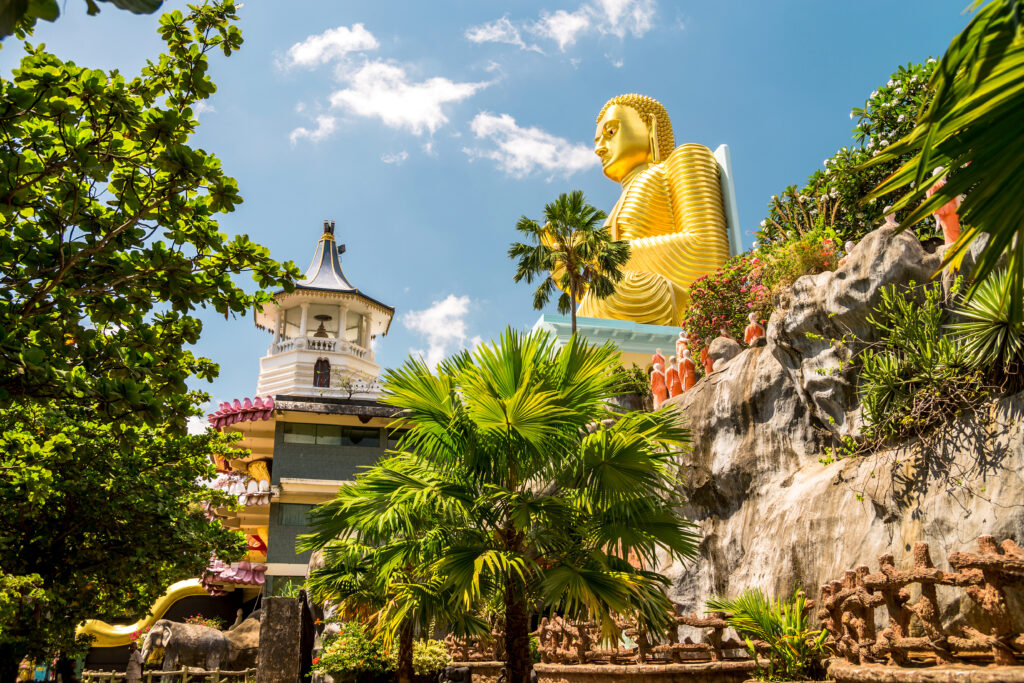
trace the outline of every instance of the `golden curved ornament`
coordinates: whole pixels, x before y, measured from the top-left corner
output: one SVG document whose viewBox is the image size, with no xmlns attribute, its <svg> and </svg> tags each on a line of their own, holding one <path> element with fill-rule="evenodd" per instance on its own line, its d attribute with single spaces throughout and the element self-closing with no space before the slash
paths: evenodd
<svg viewBox="0 0 1024 683">
<path fill-rule="evenodd" d="M 87 620 L 78 627 L 77 634 L 94 636 L 92 647 L 111 647 L 124 646 L 130 643 L 132 634 L 150 626 L 162 617 L 173 604 L 186 597 L 208 594 L 199 579 L 189 579 L 172 584 L 162 596 L 156 600 L 147 616 L 129 625 L 113 625 L 100 620 Z"/>
</svg>

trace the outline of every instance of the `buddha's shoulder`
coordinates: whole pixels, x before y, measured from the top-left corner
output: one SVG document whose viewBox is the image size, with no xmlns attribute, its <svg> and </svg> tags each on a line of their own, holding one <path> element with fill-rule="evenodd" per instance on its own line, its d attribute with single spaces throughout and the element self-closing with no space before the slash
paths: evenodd
<svg viewBox="0 0 1024 683">
<path fill-rule="evenodd" d="M 709 148 L 697 143 L 690 143 L 678 146 L 660 166 L 664 166 L 664 172 L 670 175 L 680 171 L 685 171 L 689 173 L 703 171 L 717 173 L 718 169 L 717 161 Z"/>
</svg>

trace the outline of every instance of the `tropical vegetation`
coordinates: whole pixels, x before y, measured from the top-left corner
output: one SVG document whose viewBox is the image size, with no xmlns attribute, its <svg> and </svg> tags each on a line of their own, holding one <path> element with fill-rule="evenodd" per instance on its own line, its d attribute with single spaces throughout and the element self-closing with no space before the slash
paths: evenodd
<svg viewBox="0 0 1024 683">
<path fill-rule="evenodd" d="M 546 608 L 598 621 L 609 638 L 618 633 L 614 615 L 627 616 L 652 629 L 666 625 L 670 608 L 664 589 L 667 580 L 652 569 L 662 556 L 684 561 L 695 557 L 698 538 L 692 525 L 677 514 L 672 460 L 690 437 L 669 412 L 615 414 L 608 401 L 619 392 L 619 353 L 612 345 L 592 346 L 575 336 L 561 349 L 547 333 L 522 334 L 508 329 L 498 341 L 444 360 L 435 373 L 419 359 L 411 358 L 400 368 L 386 372 L 382 402 L 400 409 L 399 418 L 407 429 L 392 457 L 358 477 L 355 486 L 371 492 L 372 501 L 328 504 L 313 515 L 321 530 L 328 530 L 332 515 L 343 521 L 358 507 L 394 518 L 385 524 L 405 525 L 412 545 L 435 544 L 434 560 L 425 571 L 438 579 L 437 587 L 452 592 L 462 613 L 480 614 L 486 601 L 497 601 L 500 607 L 509 682 L 526 683 L 532 664 L 529 634 L 530 615 Z M 398 548 L 369 558 L 382 569 L 407 563 Z M 392 631 L 404 623 L 398 619 L 378 619 Z"/>
<path fill-rule="evenodd" d="M 215 219 L 240 203 L 236 182 L 224 172 L 216 156 L 187 144 L 196 127 L 195 106 L 217 89 L 209 76 L 209 53 L 233 54 L 241 44 L 233 1 L 216 1 L 163 15 L 158 30 L 167 47 L 134 77 L 83 67 L 30 44 L 12 77 L 0 79 L 0 322 L 0 526 L 0 679 L 12 678 L 23 655 L 41 658 L 83 647 L 74 630 L 83 619 L 134 620 L 142 615 L 171 582 L 200 574 L 212 552 L 227 561 L 241 555 L 245 540 L 202 514 L 203 499 L 224 503 L 197 482 L 212 477 L 211 456 L 231 447 L 223 436 L 186 436 L 186 420 L 199 414 L 209 396 L 188 390 L 187 380 L 215 378 L 218 366 L 188 350 L 203 332 L 198 310 L 208 306 L 225 315 L 241 315 L 272 300 L 269 289 L 291 288 L 297 268 L 272 261 L 267 250 L 244 236 L 226 237 Z M 233 280 L 240 273 L 251 273 L 258 287 L 251 294 Z M 56 6 L 45 0 L 31 7 Z"/>
<path fill-rule="evenodd" d="M 523 215 L 515 226 L 530 242 L 513 242 L 508 251 L 509 258 L 517 259 L 514 281 L 532 283 L 535 278 L 542 278 L 534 294 L 533 307 L 541 311 L 557 288 L 563 292 L 558 299 L 558 311 L 562 314 L 571 313 L 571 330 L 575 335 L 577 305 L 587 292 L 600 299 L 611 295 L 622 276 L 621 269 L 629 260 L 629 243 L 623 240 L 612 240 L 610 230 L 603 224 L 606 214 L 587 203 L 582 191 L 577 190 L 561 195 L 544 209 L 544 225 Z"/>
<path fill-rule="evenodd" d="M 959 258 L 983 233 L 989 235 L 977 258 L 970 295 L 1005 262 L 1009 279 L 1007 293 L 1010 318 L 1015 324 L 1024 320 L 1024 184 L 1024 26 L 1024 0 L 993 0 L 981 9 L 965 29 L 951 43 L 932 74 L 929 85 L 934 94 L 928 106 L 922 108 L 914 129 L 862 167 L 868 172 L 898 162 L 900 168 L 872 191 L 867 201 L 903 193 L 893 206 L 908 213 L 902 221 L 907 226 L 918 224 L 943 205 L 964 196 L 958 212 L 965 229 L 961 237 L 946 256 L 947 263 Z M 934 170 L 945 169 L 949 180 L 929 197 Z M 975 0 L 973 7 L 981 6 L 983 0 Z"/>
<path fill-rule="evenodd" d="M 743 636 L 749 653 L 756 665 L 754 679 L 766 681 L 795 681 L 824 678 L 823 660 L 828 654 L 826 643 L 829 634 L 827 629 L 814 629 L 810 626 L 811 616 L 804 592 L 797 588 L 789 600 L 767 598 L 759 588 L 745 590 L 735 598 L 714 597 L 706 602 L 708 611 L 727 613 L 726 622 Z M 767 646 L 768 665 L 762 669 L 758 655 L 758 644 Z"/>
</svg>

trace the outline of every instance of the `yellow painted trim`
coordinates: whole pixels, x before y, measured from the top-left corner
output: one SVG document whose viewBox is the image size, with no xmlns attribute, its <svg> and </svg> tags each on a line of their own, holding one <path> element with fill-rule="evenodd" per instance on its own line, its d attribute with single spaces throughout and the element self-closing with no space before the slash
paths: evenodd
<svg viewBox="0 0 1024 683">
<path fill-rule="evenodd" d="M 87 620 L 80 625 L 77 630 L 77 635 L 89 635 L 94 636 L 93 647 L 115 647 L 129 644 L 132 634 L 148 627 L 163 616 L 172 605 L 183 598 L 198 595 L 208 595 L 199 579 L 189 579 L 172 584 L 164 594 L 155 602 L 147 616 L 133 624 L 127 625 L 112 625 L 100 620 Z"/>
</svg>

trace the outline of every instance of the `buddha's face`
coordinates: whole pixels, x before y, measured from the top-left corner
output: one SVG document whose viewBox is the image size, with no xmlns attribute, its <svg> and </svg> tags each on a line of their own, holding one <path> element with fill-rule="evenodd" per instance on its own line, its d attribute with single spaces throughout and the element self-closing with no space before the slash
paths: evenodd
<svg viewBox="0 0 1024 683">
<path fill-rule="evenodd" d="M 653 156 L 650 146 L 650 133 L 647 126 L 635 109 L 624 104 L 614 104 L 608 108 L 603 117 L 598 121 L 595 136 L 595 152 L 601 160 L 604 174 L 613 181 L 620 182 L 637 166 L 644 163 L 653 163 Z"/>
</svg>

